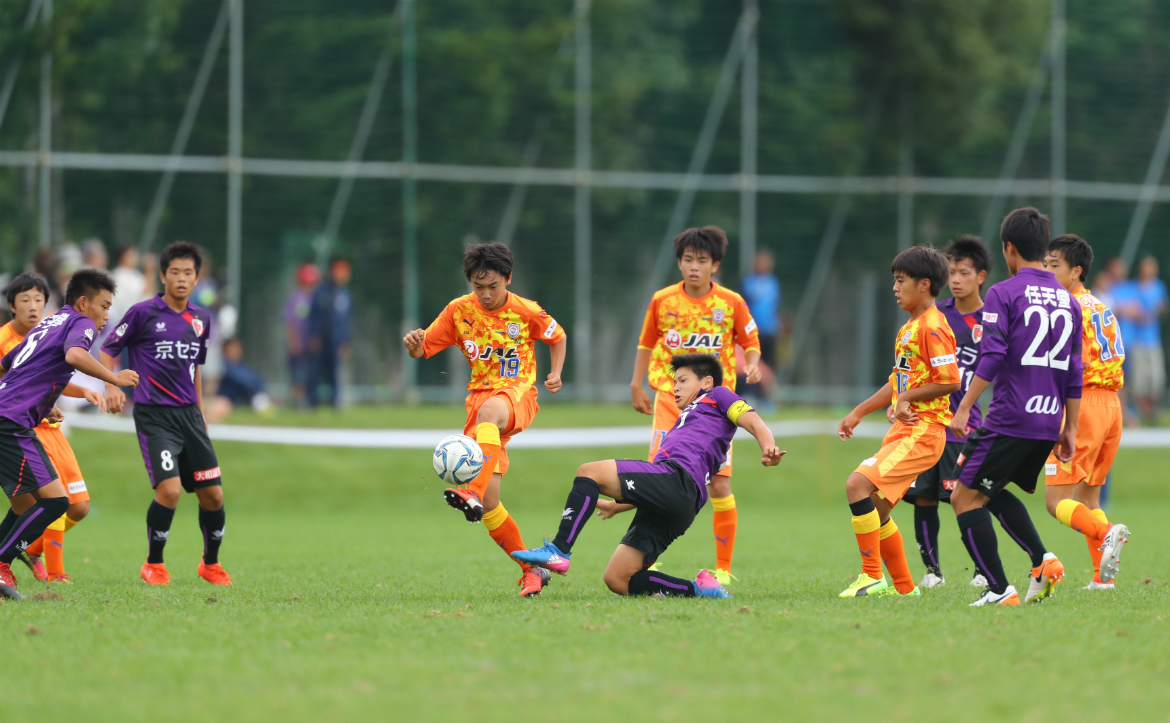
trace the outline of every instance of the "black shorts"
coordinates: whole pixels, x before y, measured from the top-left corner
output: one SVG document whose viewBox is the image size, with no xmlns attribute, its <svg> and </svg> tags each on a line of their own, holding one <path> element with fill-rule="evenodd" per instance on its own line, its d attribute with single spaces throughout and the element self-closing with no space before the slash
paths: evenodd
<svg viewBox="0 0 1170 723">
<path fill-rule="evenodd" d="M 0 416 L 0 487 L 9 498 L 30 492 L 46 485 L 58 478 L 58 474 L 33 428 L 24 427 L 9 419 Z"/>
<path fill-rule="evenodd" d="M 216 455 L 198 405 L 173 406 L 136 404 L 132 411 L 143 457 L 152 487 L 156 487 L 159 482 L 178 476 L 185 491 L 192 492 L 199 488 L 221 485 L 221 474 Z"/>
<path fill-rule="evenodd" d="M 973 432 L 967 439 L 957 463 L 958 479 L 961 484 L 991 497 L 1012 482 L 1029 494 L 1035 493 L 1038 478 L 1055 444 L 1053 440 L 1037 440 L 1003 435 L 982 427 Z"/>
<path fill-rule="evenodd" d="M 965 445 L 965 442 L 946 442 L 943 453 L 937 464 L 918 476 L 904 496 L 909 497 L 917 497 L 948 502 L 957 482 L 957 474 L 956 463 Z"/>
<path fill-rule="evenodd" d="M 616 460 L 619 479 L 622 489 L 622 502 L 636 506 L 634 518 L 621 543 L 644 552 L 644 566 L 651 566 L 674 540 L 683 535 L 695 519 L 700 501 L 699 489 L 689 474 L 679 465 L 671 461 L 652 463 L 639 460 Z"/>
</svg>

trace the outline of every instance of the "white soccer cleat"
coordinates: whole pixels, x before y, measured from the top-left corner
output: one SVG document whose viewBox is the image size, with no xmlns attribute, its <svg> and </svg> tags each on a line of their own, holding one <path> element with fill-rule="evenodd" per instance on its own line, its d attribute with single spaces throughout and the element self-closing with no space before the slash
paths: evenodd
<svg viewBox="0 0 1170 723">
<path fill-rule="evenodd" d="M 1009 606 L 1022 604 L 1016 588 L 1010 584 L 1003 593 L 997 595 L 989 589 L 985 591 L 981 597 L 969 605 L 972 607 L 980 607 L 990 605 Z"/>
<path fill-rule="evenodd" d="M 945 584 L 945 578 L 932 572 L 927 572 L 920 582 L 918 586 L 922 588 L 932 588 L 939 587 Z"/>
<path fill-rule="evenodd" d="M 980 588 L 986 588 L 988 585 L 986 578 L 981 574 L 977 573 L 970 582 L 970 586 Z"/>
<path fill-rule="evenodd" d="M 1122 548 L 1130 536 L 1130 532 L 1125 524 L 1113 524 L 1107 533 L 1100 548 L 1102 555 L 1100 573 L 1101 582 L 1108 583 L 1112 582 L 1119 570 L 1119 559 Z"/>
<path fill-rule="evenodd" d="M 1113 581 L 1106 583 L 1093 580 L 1090 583 L 1081 589 L 1086 590 L 1115 590 L 1115 585 Z"/>
</svg>

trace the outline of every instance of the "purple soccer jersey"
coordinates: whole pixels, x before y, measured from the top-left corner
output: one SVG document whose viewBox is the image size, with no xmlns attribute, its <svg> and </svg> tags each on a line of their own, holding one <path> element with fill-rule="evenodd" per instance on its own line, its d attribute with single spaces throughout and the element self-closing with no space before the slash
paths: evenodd
<svg viewBox="0 0 1170 723">
<path fill-rule="evenodd" d="M 983 312 L 982 352 L 976 373 L 980 378 L 994 383 L 994 394 L 982 426 L 1001 435 L 1038 440 L 1057 440 L 1062 425 L 1065 400 L 1082 397 L 1082 316 L 1080 306 L 1056 280 L 1052 273 L 1041 269 L 1021 268 L 1014 277 L 996 284 L 989 290 Z"/>
<path fill-rule="evenodd" d="M 129 366 L 140 374 L 140 382 L 134 394 L 135 403 L 170 406 L 186 406 L 199 402 L 194 383 L 196 367 L 205 363 L 207 352 L 207 341 L 211 331 L 210 313 L 190 303 L 182 313 L 173 312 L 160 295 L 136 304 L 129 309 L 102 350 L 116 358 L 125 347 L 129 354 Z"/>
<path fill-rule="evenodd" d="M 947 320 L 956 340 L 956 359 L 958 364 L 960 377 L 960 389 L 950 395 L 950 407 L 952 414 L 956 411 L 969 387 L 978 364 L 983 332 L 982 319 L 982 309 L 970 314 L 961 314 L 955 307 L 954 298 L 936 304 Z M 972 430 L 981 426 L 983 418 L 982 411 L 977 401 L 971 410 L 968 425 Z M 948 426 L 945 441 L 961 443 L 965 441 L 955 436 Z"/>
<path fill-rule="evenodd" d="M 698 508 L 702 507 L 708 499 L 707 486 L 712 475 L 716 474 L 728 461 L 731 442 L 738 427 L 728 416 L 737 417 L 748 408 L 743 399 L 726 387 L 718 386 L 708 392 L 701 394 L 679 414 L 679 418 L 663 440 L 653 462 L 672 460 L 682 466 L 691 476 L 700 489 Z M 741 408 L 732 411 L 737 403 L 742 403 Z"/>
<path fill-rule="evenodd" d="M 55 314 L 44 319 L 16 346 L 0 362 L 6 373 L 0 381 L 0 415 L 24 427 L 35 427 L 48 415 L 73 375 L 74 367 L 66 361 L 66 352 L 73 347 L 81 347 L 88 353 L 97 335 L 96 323 L 66 304 Z"/>
</svg>

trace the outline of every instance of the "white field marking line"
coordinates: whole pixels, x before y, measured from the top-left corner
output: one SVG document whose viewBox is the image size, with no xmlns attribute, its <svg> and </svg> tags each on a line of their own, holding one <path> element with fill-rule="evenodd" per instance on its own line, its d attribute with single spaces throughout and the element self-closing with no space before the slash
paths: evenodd
<svg viewBox="0 0 1170 723">
<path fill-rule="evenodd" d="M 432 449 L 437 441 L 459 429 L 353 429 L 278 427 L 219 424 L 209 426 L 212 440 L 299 446 L 401 449 Z M 515 449 L 536 448 L 581 448 L 649 445 L 650 425 L 635 426 L 529 429 L 511 439 L 509 446 Z M 830 419 L 805 419 L 771 422 L 769 426 L 777 438 L 836 434 L 837 421 Z M 134 422 L 130 417 L 74 413 L 68 415 L 68 424 L 76 428 L 125 433 L 135 433 Z M 1136 429 L 1124 431 L 1121 446 L 1128 448 L 1170 448 L 1170 429 Z M 889 428 L 889 424 L 863 421 L 854 432 L 857 439 L 882 439 Z M 751 436 L 740 428 L 736 440 L 749 441 Z"/>
</svg>

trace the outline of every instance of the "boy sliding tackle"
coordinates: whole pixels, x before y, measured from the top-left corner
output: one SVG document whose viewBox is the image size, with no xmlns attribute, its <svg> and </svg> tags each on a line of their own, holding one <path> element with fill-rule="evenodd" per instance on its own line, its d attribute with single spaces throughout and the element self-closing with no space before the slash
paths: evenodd
<svg viewBox="0 0 1170 723">
<path fill-rule="evenodd" d="M 938 463 L 946 443 L 945 428 L 951 417 L 948 396 L 960 388 L 955 337 L 935 302 L 950 272 L 946 258 L 935 249 L 919 246 L 902 251 L 893 261 L 894 295 L 901 309 L 910 313 L 910 320 L 900 329 L 895 341 L 895 363 L 888 383 L 839 422 L 838 435 L 846 441 L 864 417 L 894 401 L 896 419 L 876 455 L 863 461 L 846 481 L 846 492 L 862 563 L 862 573 L 839 597 L 854 597 L 884 594 L 920 595 L 908 568 L 902 537 L 890 513 L 918 476 Z M 894 581 L 893 589 L 886 581 L 881 568 L 883 560 Z"/>
<path fill-rule="evenodd" d="M 750 432 L 760 446 L 764 466 L 777 466 L 786 452 L 777 449 L 771 430 L 743 399 L 722 385 L 722 366 L 712 354 L 687 354 L 671 357 L 674 374 L 673 396 L 680 415 L 661 443 L 653 461 L 607 460 L 580 465 L 562 514 L 556 538 L 539 548 L 512 552 L 515 559 L 563 574 L 569 570 L 572 547 L 597 507 L 600 494 L 637 508 L 633 521 L 605 570 L 604 581 L 611 591 L 619 595 L 657 594 L 690 597 L 726 598 L 731 595 L 706 569 L 692 581 L 648 569 L 676 538 L 684 535 L 708 497 L 707 487 L 726 459 L 731 441 L 738 427 Z"/>
<path fill-rule="evenodd" d="M 444 493 L 448 505 L 463 512 L 469 522 L 482 521 L 494 541 L 507 553 L 525 549 L 518 526 L 500 502 L 500 484 L 509 464 L 506 446 L 509 439 L 529 427 L 540 407 L 537 402 L 535 344 L 538 340 L 551 346 L 551 370 L 543 385 L 553 394 L 562 388 L 561 376 L 567 344 L 564 330 L 538 304 L 507 291 L 512 279 L 513 257 L 507 245 L 495 242 L 467 247 L 464 254 L 464 274 L 475 291 L 452 301 L 425 331 L 419 328 L 408 333 L 402 340 L 412 358 L 431 357 L 450 346 L 459 346 L 472 369 L 466 403 L 467 415 L 464 434 L 474 436 L 484 453 L 483 469 L 467 488 L 449 488 Z M 539 594 L 549 578 L 548 573 L 521 563 L 523 572 L 519 582 L 522 597 Z"/>
<path fill-rule="evenodd" d="M 1085 590 L 1113 589 L 1122 547 L 1130 532 L 1124 524 L 1110 524 L 1100 505 L 1100 491 L 1117 453 L 1122 433 L 1122 414 L 1118 393 L 1124 382 L 1122 366 L 1125 356 L 1120 330 L 1112 311 L 1083 286 L 1093 260 L 1091 246 L 1078 236 L 1067 234 L 1054 239 L 1048 248 L 1044 266 L 1083 308 L 1082 362 L 1084 383 L 1075 449 L 1072 461 L 1061 461 L 1052 453 L 1045 462 L 1047 510 L 1062 523 L 1085 535 L 1094 569 L 1094 577 Z M 1103 550 L 1109 550 L 1109 557 L 1103 560 Z"/>
<path fill-rule="evenodd" d="M 721 361 L 724 385 L 734 392 L 736 381 L 736 344 L 744 348 L 745 372 L 748 383 L 757 383 L 761 377 L 758 365 L 761 351 L 756 325 L 744 300 L 740 295 L 713 282 L 711 278 L 718 270 L 728 243 L 724 231 L 716 226 L 688 229 L 674 238 L 674 248 L 683 281 L 656 292 L 647 310 L 639 343 L 631 389 L 634 409 L 654 417 L 648 460 L 654 460 L 664 437 L 680 415 L 675 405 L 670 367 L 672 354 L 694 352 L 714 354 Z M 716 554 L 715 576 L 723 586 L 729 584 L 737 527 L 737 511 L 731 484 L 732 465 L 730 451 L 726 463 L 716 472 L 710 486 Z M 604 501 L 598 506 L 604 517 L 631 507 Z M 657 394 L 653 403 L 642 388 L 642 381 L 646 375 Z"/>
</svg>

